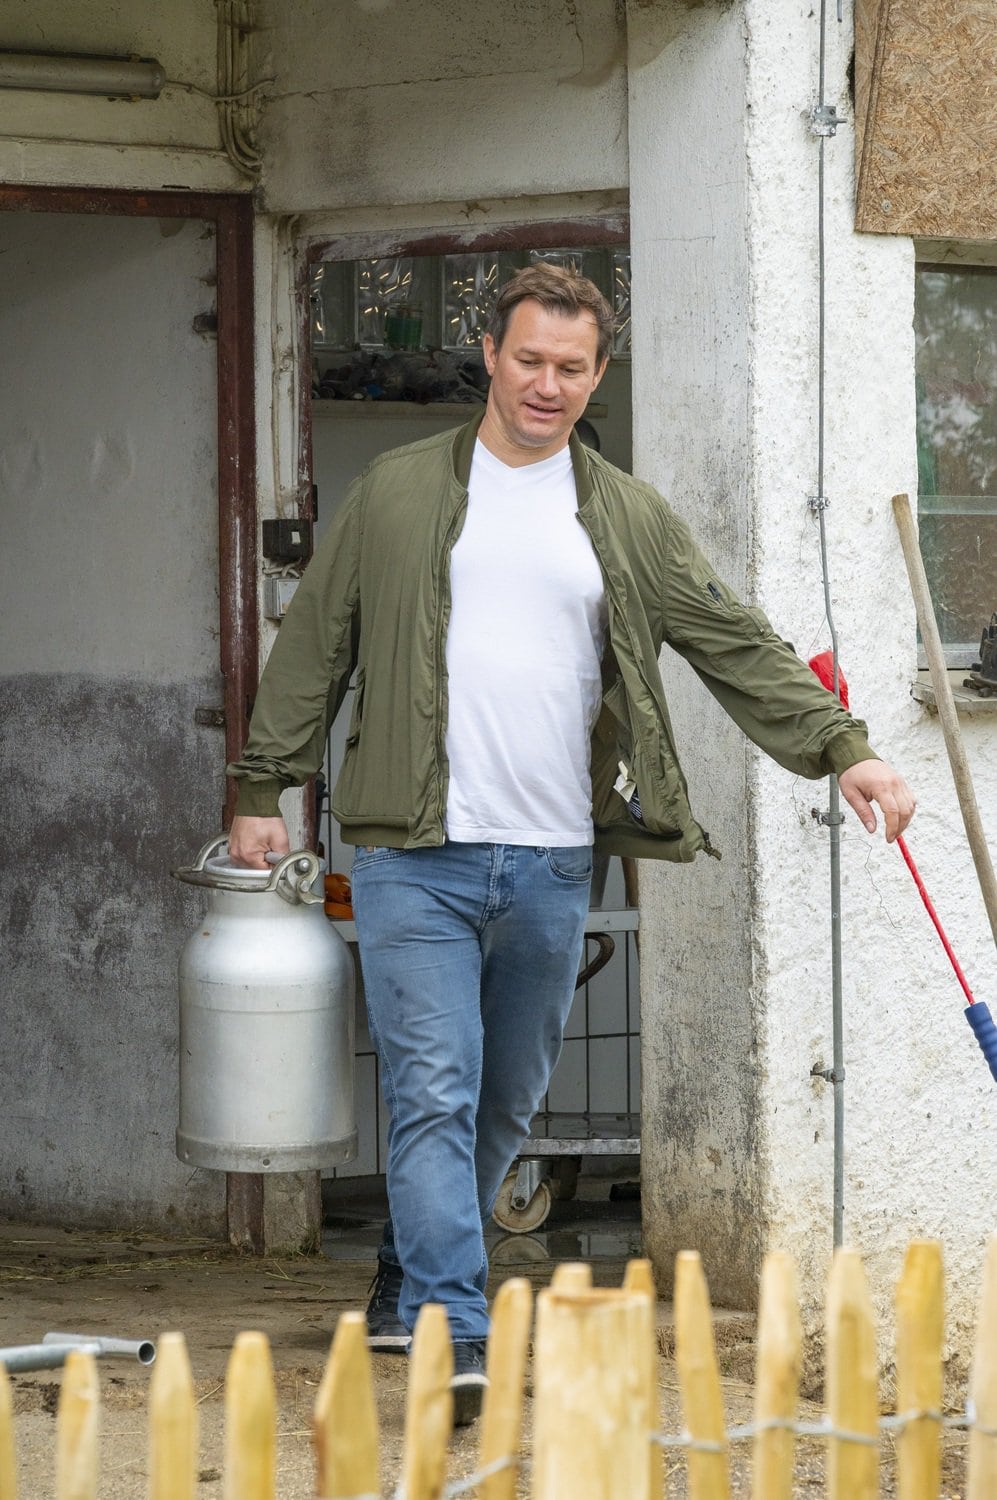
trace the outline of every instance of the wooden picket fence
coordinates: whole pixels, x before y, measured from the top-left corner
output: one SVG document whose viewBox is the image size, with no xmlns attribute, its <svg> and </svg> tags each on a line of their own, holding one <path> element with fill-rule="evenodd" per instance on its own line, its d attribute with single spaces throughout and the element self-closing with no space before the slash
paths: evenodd
<svg viewBox="0 0 997 1500">
<path fill-rule="evenodd" d="M 826 1333 L 826 1416 L 817 1424 L 798 1421 L 801 1334 L 795 1267 L 785 1254 L 769 1255 L 762 1276 L 753 1421 L 738 1430 L 726 1427 L 707 1287 L 698 1254 L 682 1253 L 676 1266 L 675 1332 L 684 1432 L 660 1432 L 654 1287 L 647 1261 L 631 1261 L 620 1289 L 593 1289 L 588 1266 L 562 1265 L 537 1299 L 533 1344 L 533 1432 L 530 1456 L 522 1454 L 522 1423 L 533 1310 L 530 1285 L 522 1279 L 506 1281 L 496 1297 L 488 1355 L 489 1391 L 481 1420 L 476 1472 L 470 1479 L 446 1483 L 452 1416 L 452 1354 L 444 1309 L 428 1306 L 420 1314 L 410 1359 L 402 1472 L 395 1500 L 447 1500 L 470 1492 L 483 1500 L 657 1500 L 669 1493 L 667 1454 L 684 1453 L 683 1492 L 692 1500 L 729 1500 L 731 1443 L 752 1444 L 752 1500 L 792 1500 L 797 1435 L 826 1442 L 826 1495 L 834 1500 L 875 1500 L 880 1494 L 880 1451 L 887 1436 L 896 1443 L 896 1494 L 903 1500 L 938 1500 L 944 1427 L 969 1429 L 965 1500 L 997 1498 L 997 1239 L 988 1246 L 967 1417 L 942 1417 L 943 1276 L 940 1246 L 927 1240 L 910 1245 L 897 1291 L 897 1415 L 880 1416 L 873 1314 L 861 1261 L 851 1250 L 837 1251 L 829 1281 Z M 381 1489 L 378 1425 L 363 1315 L 341 1316 L 314 1409 L 315 1494 L 323 1500 L 379 1500 Z M 276 1395 L 268 1345 L 262 1333 L 240 1333 L 230 1358 L 225 1391 L 224 1500 L 276 1500 Z M 197 1492 L 198 1436 L 193 1383 L 183 1335 L 164 1334 L 150 1383 L 150 1500 L 193 1500 Z M 57 1424 L 56 1500 L 97 1500 L 99 1382 L 93 1356 L 74 1352 L 64 1369 Z M 14 1440 L 9 1379 L 0 1365 L 0 1500 L 16 1500 Z"/>
</svg>

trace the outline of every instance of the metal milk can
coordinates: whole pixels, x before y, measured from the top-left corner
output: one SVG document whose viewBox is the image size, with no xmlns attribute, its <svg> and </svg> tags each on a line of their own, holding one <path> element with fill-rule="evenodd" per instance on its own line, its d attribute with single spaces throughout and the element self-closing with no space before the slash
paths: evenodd
<svg viewBox="0 0 997 1500">
<path fill-rule="evenodd" d="M 339 1165 L 356 1155 L 353 1070 L 355 1015 L 354 963 L 346 943 L 324 914 L 322 896 L 311 889 L 322 867 L 316 854 L 302 850 L 280 859 L 271 872 L 252 870 L 232 862 L 224 836 L 207 843 L 191 866 L 173 871 L 177 878 L 206 888 L 208 911 L 186 944 L 179 960 L 180 1018 L 180 1107 L 175 1151 L 183 1163 L 232 1172 L 287 1172 Z"/>
</svg>

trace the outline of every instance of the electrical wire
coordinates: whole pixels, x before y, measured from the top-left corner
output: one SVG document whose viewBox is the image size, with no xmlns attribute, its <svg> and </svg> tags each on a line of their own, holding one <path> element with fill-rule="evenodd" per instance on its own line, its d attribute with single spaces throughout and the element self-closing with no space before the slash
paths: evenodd
<svg viewBox="0 0 997 1500">
<path fill-rule="evenodd" d="M 239 102 L 253 95 L 267 86 L 276 82 L 276 77 L 268 77 L 236 93 L 214 93 L 190 82 L 169 78 L 165 80 L 165 86 L 173 87 L 197 94 L 217 104 Z"/>
<path fill-rule="evenodd" d="M 814 118 L 818 142 L 818 327 L 817 458 L 816 494 L 811 503 L 817 514 L 825 613 L 832 644 L 832 691 L 839 697 L 839 648 L 833 613 L 825 514 L 828 503 L 825 495 L 826 317 L 825 134 L 820 124 L 825 110 L 826 67 L 826 0 L 820 0 L 818 98 Z M 832 1078 L 834 1107 L 833 1188 L 833 1245 L 838 1248 L 844 1240 L 844 1089 L 843 986 L 840 853 L 841 800 L 837 777 L 829 776 L 829 809 L 828 813 L 831 904 L 832 1033 Z M 842 0 L 838 2 L 838 21 L 842 21 Z"/>
</svg>

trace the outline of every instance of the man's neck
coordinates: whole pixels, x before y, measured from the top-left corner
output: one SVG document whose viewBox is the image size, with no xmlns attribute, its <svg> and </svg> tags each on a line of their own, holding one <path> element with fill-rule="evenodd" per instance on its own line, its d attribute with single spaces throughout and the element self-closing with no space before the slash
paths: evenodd
<svg viewBox="0 0 997 1500">
<path fill-rule="evenodd" d="M 491 412 L 487 410 L 478 430 L 477 437 L 492 455 L 509 467 L 523 467 L 544 461 L 567 448 L 569 440 L 568 434 L 554 445 L 535 448 L 522 446 L 511 441 L 492 417 Z"/>
</svg>

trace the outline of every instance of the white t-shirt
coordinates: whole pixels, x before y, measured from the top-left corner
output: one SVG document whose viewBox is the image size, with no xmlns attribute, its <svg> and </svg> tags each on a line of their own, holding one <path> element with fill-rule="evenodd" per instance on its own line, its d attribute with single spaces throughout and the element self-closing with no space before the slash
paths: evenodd
<svg viewBox="0 0 997 1500">
<path fill-rule="evenodd" d="M 452 606 L 446 645 L 449 697 L 446 745 L 450 771 L 445 833 L 453 841 L 508 843 L 543 847 L 584 845 L 592 842 L 590 736 L 601 698 L 601 660 L 607 628 L 603 577 L 588 536 L 578 520 L 574 478 L 568 447 L 549 459 L 519 467 L 506 466 L 478 441 L 472 461 L 467 516 L 451 558 Z"/>
</svg>

